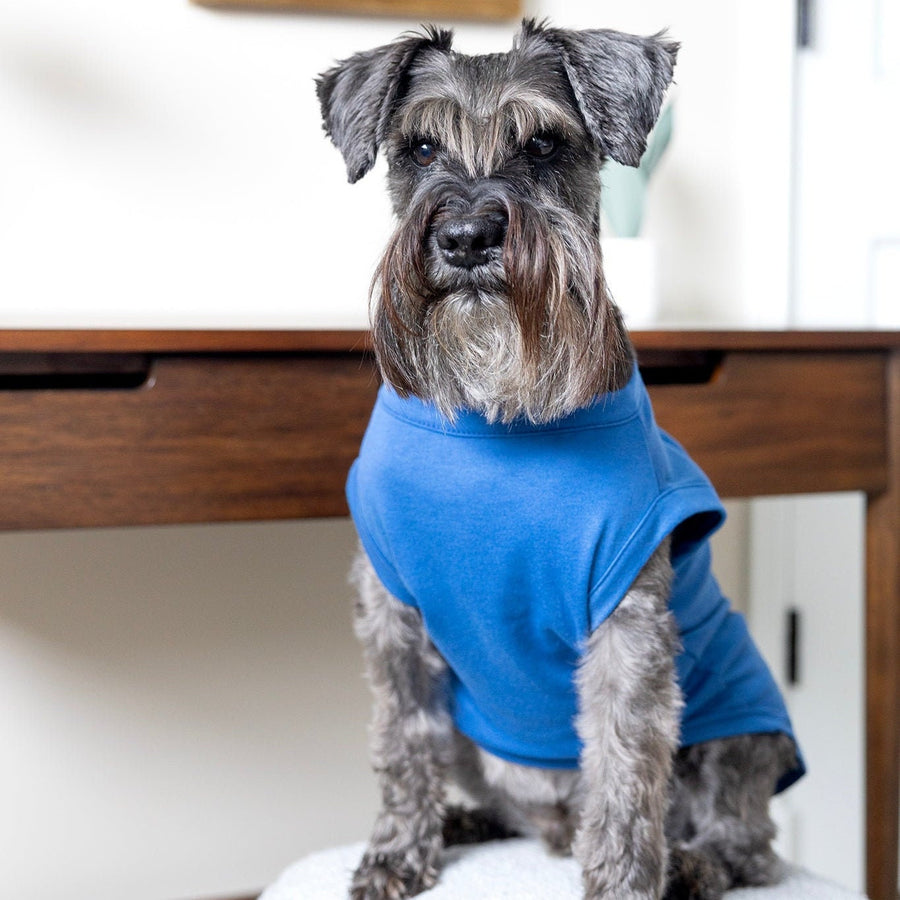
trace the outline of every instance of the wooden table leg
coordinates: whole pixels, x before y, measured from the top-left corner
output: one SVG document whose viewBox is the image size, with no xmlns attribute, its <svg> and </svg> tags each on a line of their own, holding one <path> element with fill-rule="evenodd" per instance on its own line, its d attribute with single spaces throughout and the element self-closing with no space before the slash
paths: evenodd
<svg viewBox="0 0 900 900">
<path fill-rule="evenodd" d="M 867 514 L 866 653 L 867 805 L 866 809 L 867 891 L 871 900 L 896 900 L 898 893 L 898 844 L 900 840 L 900 352 L 895 351 L 886 359 L 888 446 L 888 490 L 868 497 Z"/>
</svg>

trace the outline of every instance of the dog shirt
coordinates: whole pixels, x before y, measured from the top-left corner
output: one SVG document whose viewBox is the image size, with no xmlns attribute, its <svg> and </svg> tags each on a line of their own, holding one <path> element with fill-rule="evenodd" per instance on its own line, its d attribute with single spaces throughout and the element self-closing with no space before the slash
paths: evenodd
<svg viewBox="0 0 900 900">
<path fill-rule="evenodd" d="M 362 543 L 379 578 L 392 595 L 420 611 L 429 636 L 448 664 L 451 708 L 456 728 L 492 754 L 520 764 L 549 768 L 576 768 L 581 747 L 575 724 L 578 707 L 574 676 L 589 634 L 612 613 L 658 545 L 671 534 L 674 578 L 670 603 L 682 644 L 675 666 L 685 702 L 681 726 L 681 746 L 747 733 L 793 732 L 780 692 L 750 636 L 743 617 L 731 610 L 712 573 L 708 537 L 724 520 L 724 509 L 707 478 L 683 449 L 656 425 L 645 386 L 636 367 L 628 385 L 561 419 L 539 426 L 524 420 L 493 424 L 477 413 L 462 409 L 451 423 L 433 405 L 382 387 L 347 485 L 348 504 Z M 801 762 L 778 783 L 782 790 L 804 773 Z"/>
</svg>

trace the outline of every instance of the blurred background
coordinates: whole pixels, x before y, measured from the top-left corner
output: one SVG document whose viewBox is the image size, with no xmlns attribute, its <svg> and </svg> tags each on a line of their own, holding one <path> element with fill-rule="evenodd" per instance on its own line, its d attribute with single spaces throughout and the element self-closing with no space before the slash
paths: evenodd
<svg viewBox="0 0 900 900">
<path fill-rule="evenodd" d="M 303 852 L 366 836 L 377 800 L 365 753 L 369 700 L 351 630 L 346 575 L 355 540 L 348 520 L 0 534 L 0 891 L 19 900 L 171 900 L 259 889 Z M 322 135 L 312 78 L 340 58 L 389 40 L 419 22 L 411 18 L 207 9 L 183 0 L 0 1 L 0 327 L 364 328 L 368 280 L 390 225 L 381 168 L 349 187 L 340 156 Z M 649 186 L 641 236 L 655 272 L 652 308 L 635 324 L 656 327 L 900 327 L 900 181 L 891 158 L 900 137 L 900 0 L 653 0 L 604 2 L 527 0 L 522 11 L 570 27 L 613 27 L 646 34 L 665 28 L 682 44 L 676 75 L 672 140 Z M 778 805 L 783 853 L 851 887 L 862 887 L 861 504 L 858 496 L 736 502 L 715 550 L 720 578 L 748 618 L 781 679 L 786 613 L 799 608 L 804 620 L 801 681 L 787 695 L 812 773 Z M 455 27 L 457 49 L 474 53 L 508 49 L 516 24 L 442 21 Z M 626 260 L 613 290 L 628 311 L 631 281 Z"/>
</svg>

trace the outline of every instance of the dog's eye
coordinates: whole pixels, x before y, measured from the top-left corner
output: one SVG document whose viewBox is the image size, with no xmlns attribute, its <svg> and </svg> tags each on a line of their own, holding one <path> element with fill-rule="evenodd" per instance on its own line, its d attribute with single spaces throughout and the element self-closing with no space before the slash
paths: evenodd
<svg viewBox="0 0 900 900">
<path fill-rule="evenodd" d="M 416 164 L 422 167 L 430 166 L 434 162 L 437 157 L 437 149 L 434 144 L 427 141 L 418 141 L 411 145 L 411 155 Z"/>
<path fill-rule="evenodd" d="M 527 140 L 524 145 L 524 149 L 527 154 L 535 159 L 546 160 L 553 156 L 560 146 L 560 141 L 553 135 L 538 133 Z"/>
</svg>

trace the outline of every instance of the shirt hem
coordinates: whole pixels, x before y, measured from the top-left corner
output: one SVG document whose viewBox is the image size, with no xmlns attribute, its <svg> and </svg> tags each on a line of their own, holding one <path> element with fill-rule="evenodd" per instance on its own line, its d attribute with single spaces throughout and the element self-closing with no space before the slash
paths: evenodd
<svg viewBox="0 0 900 900">
<path fill-rule="evenodd" d="M 556 757 L 549 757 L 521 754 L 494 746 L 489 742 L 476 737 L 469 733 L 456 722 L 456 728 L 477 746 L 491 755 L 508 762 L 531 768 L 559 770 L 574 770 L 580 767 L 580 753 L 573 756 L 569 754 Z"/>
</svg>

